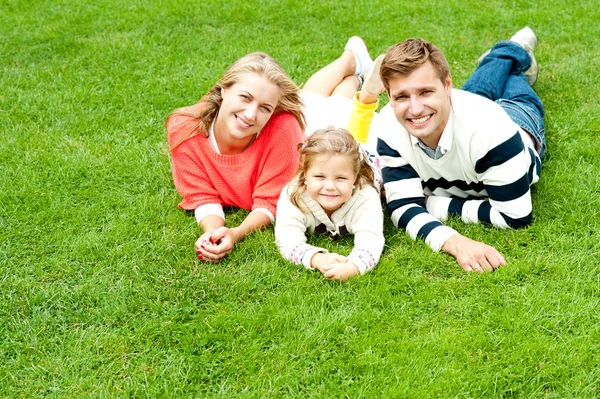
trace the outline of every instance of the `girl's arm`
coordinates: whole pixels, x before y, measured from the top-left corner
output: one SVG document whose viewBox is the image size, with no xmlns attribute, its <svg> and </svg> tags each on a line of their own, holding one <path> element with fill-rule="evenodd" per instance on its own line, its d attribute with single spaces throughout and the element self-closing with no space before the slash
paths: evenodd
<svg viewBox="0 0 600 399">
<path fill-rule="evenodd" d="M 354 212 L 350 225 L 350 230 L 354 235 L 354 247 L 348 258 L 350 262 L 356 265 L 362 274 L 376 266 L 383 250 L 385 240 L 383 233 L 383 214 L 380 197 L 376 190 L 370 186 L 366 186 L 361 191 L 364 199 Z"/>
<path fill-rule="evenodd" d="M 283 187 L 277 206 L 277 211 L 275 229 L 275 235 L 276 243 L 283 257 L 295 264 L 301 264 L 308 268 L 320 268 L 321 262 L 325 262 L 328 258 L 321 256 L 327 254 L 327 250 L 307 244 L 306 234 L 308 227 L 308 216 L 290 202 L 287 192 L 289 186 Z"/>
</svg>

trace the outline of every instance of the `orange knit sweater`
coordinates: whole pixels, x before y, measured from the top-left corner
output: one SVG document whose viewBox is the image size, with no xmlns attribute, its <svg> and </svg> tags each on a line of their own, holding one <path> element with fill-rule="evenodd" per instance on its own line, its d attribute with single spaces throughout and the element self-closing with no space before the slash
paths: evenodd
<svg viewBox="0 0 600 399">
<path fill-rule="evenodd" d="M 276 215 L 276 206 L 282 187 L 290 181 L 298 166 L 299 160 L 298 144 L 304 141 L 305 137 L 297 120 L 290 113 L 282 113 L 272 116 L 257 138 L 243 153 L 236 155 L 227 155 L 217 154 L 210 145 L 208 138 L 200 134 L 186 140 L 177 146 L 171 153 L 172 171 L 175 187 L 183 198 L 178 207 L 191 211 L 202 205 L 219 203 L 224 206 L 233 206 L 249 210 L 260 208 L 268 209 L 272 214 Z M 181 115 L 170 119 L 167 128 L 170 146 L 176 144 L 195 121 L 190 117 Z"/>
</svg>

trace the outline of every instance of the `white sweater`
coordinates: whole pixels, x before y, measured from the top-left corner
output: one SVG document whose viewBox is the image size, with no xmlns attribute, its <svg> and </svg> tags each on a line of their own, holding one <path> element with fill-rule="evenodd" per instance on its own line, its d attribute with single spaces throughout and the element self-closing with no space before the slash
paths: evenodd
<svg viewBox="0 0 600 399">
<path fill-rule="evenodd" d="M 311 269 L 310 260 L 318 252 L 327 252 L 327 250 L 307 244 L 306 233 L 327 233 L 331 238 L 349 233 L 354 235 L 354 248 L 348 257 L 350 262 L 356 265 L 362 274 L 374 267 L 378 262 L 384 246 L 383 225 L 383 214 L 379 194 L 372 186 L 366 185 L 361 189 L 356 189 L 349 200 L 329 218 L 318 202 L 309 197 L 307 193 L 303 193 L 300 199 L 300 204 L 305 206 L 310 213 L 305 214 L 290 202 L 289 196 L 294 180 L 283 189 L 277 205 L 277 211 L 275 229 L 276 242 L 282 255 L 287 259 L 296 264 L 301 264 Z"/>
</svg>

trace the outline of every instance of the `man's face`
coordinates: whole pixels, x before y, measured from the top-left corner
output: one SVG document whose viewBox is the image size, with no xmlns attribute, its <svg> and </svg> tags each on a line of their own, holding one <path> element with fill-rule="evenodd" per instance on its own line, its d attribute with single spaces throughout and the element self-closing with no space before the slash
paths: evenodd
<svg viewBox="0 0 600 399">
<path fill-rule="evenodd" d="M 442 83 L 431 62 L 427 62 L 407 76 L 389 79 L 389 91 L 390 103 L 397 119 L 411 135 L 420 139 L 429 147 L 435 149 L 448 121 L 451 107 L 450 98 L 452 83 L 450 74 Z"/>
</svg>

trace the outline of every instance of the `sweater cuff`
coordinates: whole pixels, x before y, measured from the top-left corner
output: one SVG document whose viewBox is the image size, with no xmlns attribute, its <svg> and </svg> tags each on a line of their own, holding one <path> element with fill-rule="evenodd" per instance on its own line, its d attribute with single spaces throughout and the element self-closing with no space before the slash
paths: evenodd
<svg viewBox="0 0 600 399">
<path fill-rule="evenodd" d="M 272 212 L 265 208 L 255 208 L 257 209 L 253 209 L 252 212 L 261 212 L 267 215 L 272 223 L 276 222 L 275 221 L 275 218 Z"/>
<path fill-rule="evenodd" d="M 296 246 L 291 252 L 289 258 L 290 261 L 296 264 L 302 264 L 306 268 L 310 269 L 314 269 L 311 265 L 311 260 L 313 256 L 317 253 L 327 253 L 327 249 L 315 247 L 311 245 L 302 243 Z"/>
<path fill-rule="evenodd" d="M 444 225 L 437 227 L 429 233 L 426 239 L 426 242 L 434 251 L 439 252 L 446 241 L 452 236 L 459 233 L 457 231 L 447 226 Z"/>
<path fill-rule="evenodd" d="M 329 252 L 325 249 L 311 246 L 304 254 L 302 260 L 302 264 L 303 264 L 305 268 L 312 269 L 316 269 L 311 266 L 311 263 L 312 257 L 318 253 L 327 253 Z"/>
<path fill-rule="evenodd" d="M 374 268 L 375 266 L 375 260 L 372 254 L 368 251 L 364 249 L 357 250 L 353 250 L 348 257 L 349 262 L 350 262 L 357 266 L 359 270 L 361 275 Z"/>
<path fill-rule="evenodd" d="M 225 215 L 221 204 L 207 204 L 197 207 L 194 212 L 197 223 L 199 224 L 204 217 L 210 215 L 215 215 L 220 217 L 225 221 Z"/>
</svg>

